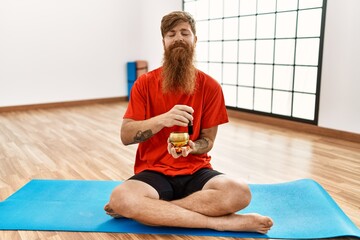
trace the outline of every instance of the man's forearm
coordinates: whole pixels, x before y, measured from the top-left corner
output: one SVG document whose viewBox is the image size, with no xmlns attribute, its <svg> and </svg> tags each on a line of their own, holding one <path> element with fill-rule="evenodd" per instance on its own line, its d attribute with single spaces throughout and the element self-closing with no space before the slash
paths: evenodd
<svg viewBox="0 0 360 240">
<path fill-rule="evenodd" d="M 151 118 L 153 119 L 149 119 L 141 121 L 136 121 L 129 119 L 124 119 L 123 122 L 121 129 L 121 139 L 123 143 L 123 144 L 128 145 L 143 142 L 147 140 L 162 129 L 163 127 L 161 123 L 155 118 Z"/>
<path fill-rule="evenodd" d="M 195 150 L 190 153 L 195 154 L 201 154 L 209 152 L 212 149 L 213 145 L 213 141 L 210 139 L 206 137 L 202 137 L 194 142 L 195 144 Z"/>
<path fill-rule="evenodd" d="M 134 142 L 132 143 L 139 143 L 147 140 L 153 136 L 152 130 L 150 129 L 143 131 L 139 130 L 136 134 L 134 138 Z"/>
</svg>

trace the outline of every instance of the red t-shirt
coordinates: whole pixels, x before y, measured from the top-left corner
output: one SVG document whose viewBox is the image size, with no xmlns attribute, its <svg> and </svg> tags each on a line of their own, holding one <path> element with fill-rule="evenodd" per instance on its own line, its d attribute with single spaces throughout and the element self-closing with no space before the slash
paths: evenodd
<svg viewBox="0 0 360 240">
<path fill-rule="evenodd" d="M 162 68 L 159 68 L 142 75 L 136 80 L 132 88 L 129 104 L 124 117 L 135 120 L 145 120 L 164 113 L 172 109 L 175 105 L 180 104 L 191 106 L 194 110 L 193 133 L 189 138 L 193 141 L 197 140 L 201 129 L 206 129 L 228 122 L 228 118 L 221 86 L 217 81 L 201 71 L 197 70 L 196 89 L 194 95 L 180 94 L 162 94 L 161 83 L 162 79 L 161 74 Z M 169 128 L 164 128 L 159 132 L 146 141 L 139 144 L 137 151 L 134 169 L 136 173 L 146 170 L 153 170 L 171 176 L 191 174 L 202 168 L 211 168 L 210 159 L 212 158 L 207 154 L 190 154 L 186 157 L 173 158 L 167 151 L 167 140 L 171 132 L 178 131 L 183 131 L 187 132 L 187 127 L 174 126 Z"/>
</svg>

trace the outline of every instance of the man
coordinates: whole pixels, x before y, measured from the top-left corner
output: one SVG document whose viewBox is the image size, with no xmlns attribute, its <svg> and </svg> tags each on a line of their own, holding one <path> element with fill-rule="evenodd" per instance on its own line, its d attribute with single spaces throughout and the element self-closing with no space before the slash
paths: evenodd
<svg viewBox="0 0 360 240">
<path fill-rule="evenodd" d="M 187 12 L 177 11 L 164 16 L 161 23 L 164 51 L 163 66 L 139 77 L 133 87 L 128 107 L 124 117 L 121 129 L 121 140 L 125 145 L 139 143 L 136 155 L 135 168 L 135 175 L 114 189 L 110 197 L 110 201 L 105 207 L 105 212 L 114 217 L 127 217 L 147 225 L 198 228 L 207 228 L 223 231 L 248 231 L 266 233 L 271 227 L 273 223 L 269 217 L 253 214 L 234 214 L 250 204 L 251 194 L 247 184 L 233 180 L 223 174 L 212 169 L 210 162 L 211 157 L 207 153 L 212 149 L 217 132 L 218 125 L 228 122 L 224 99 L 220 85 L 212 78 L 194 67 L 193 63 L 195 46 L 197 39 L 194 19 Z M 189 123 L 193 124 L 193 132 L 187 147 L 182 147 L 179 154 L 168 140 L 170 133 L 176 131 L 186 131 Z"/>
</svg>

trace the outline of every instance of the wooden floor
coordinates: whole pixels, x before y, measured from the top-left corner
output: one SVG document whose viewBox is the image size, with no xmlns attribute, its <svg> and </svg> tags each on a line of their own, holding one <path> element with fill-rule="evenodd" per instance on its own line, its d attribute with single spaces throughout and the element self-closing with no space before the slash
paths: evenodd
<svg viewBox="0 0 360 240">
<path fill-rule="evenodd" d="M 79 106 L 0 113 L 0 201 L 4 200 L 31 179 L 71 179 L 124 180 L 133 174 L 133 161 L 137 145 L 124 147 L 119 140 L 119 129 L 127 102 L 119 103 L 94 104 Z M 356 225 L 360 227 L 360 144 L 336 139 L 307 134 L 262 124 L 231 118 L 230 123 L 220 126 L 214 148 L 211 153 L 213 166 L 231 176 L 244 179 L 250 183 L 276 183 L 304 178 L 311 178 L 319 182 L 330 194 Z M 202 237 L 147 235 L 98 233 L 47 232 L 34 231 L 0 231 L 0 239 L 27 239 L 106 239 L 182 239 L 195 240 L 216 238 Z"/>
</svg>

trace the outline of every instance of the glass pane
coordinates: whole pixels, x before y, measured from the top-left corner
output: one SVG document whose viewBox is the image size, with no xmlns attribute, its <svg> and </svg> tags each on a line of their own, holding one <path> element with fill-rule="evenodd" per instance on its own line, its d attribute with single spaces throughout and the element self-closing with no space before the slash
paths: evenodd
<svg viewBox="0 0 360 240">
<path fill-rule="evenodd" d="M 295 91 L 304 92 L 314 93 L 316 92 L 317 78 L 317 74 L 318 68 L 316 67 L 301 67 L 299 66 L 295 68 L 295 78 L 294 89 Z"/>
<path fill-rule="evenodd" d="M 196 34 L 198 38 L 198 41 L 207 40 L 209 39 L 209 21 L 198 21 L 196 24 Z"/>
<path fill-rule="evenodd" d="M 273 69 L 272 65 L 261 65 L 259 64 L 255 66 L 255 86 L 258 87 L 267 88 L 271 88 L 272 86 L 272 81 Z"/>
<path fill-rule="evenodd" d="M 275 65 L 274 68 L 274 89 L 285 90 L 292 90 L 293 74 L 293 67 L 291 66 L 281 66 Z"/>
<path fill-rule="evenodd" d="M 254 102 L 254 110 L 265 112 L 271 112 L 271 90 L 261 89 L 255 89 Z"/>
<path fill-rule="evenodd" d="M 255 41 L 249 40 L 251 41 L 239 41 L 239 46 L 238 44 L 239 49 L 238 60 L 240 62 L 245 62 L 252 63 L 256 60 L 254 59 L 255 55 Z"/>
<path fill-rule="evenodd" d="M 299 7 L 300 9 L 307 8 L 322 7 L 322 4 L 323 0 L 299 0 Z"/>
<path fill-rule="evenodd" d="M 300 37 L 315 37 L 320 36 L 321 24 L 321 20 L 322 10 L 320 9 L 314 9 L 312 10 L 307 10 L 299 11 L 298 20 L 298 25 L 297 36 Z"/>
<path fill-rule="evenodd" d="M 196 47 L 196 60 L 199 61 L 208 61 L 209 57 L 208 59 L 208 42 L 197 42 Z"/>
<path fill-rule="evenodd" d="M 238 45 L 237 41 L 226 41 L 225 43 L 224 41 L 223 57 L 223 61 L 226 62 L 237 62 L 237 55 L 238 51 L 237 47 Z"/>
<path fill-rule="evenodd" d="M 210 26 L 210 30 L 209 39 L 212 40 L 221 40 L 222 38 L 222 20 L 211 20 L 210 22 L 209 20 Z"/>
<path fill-rule="evenodd" d="M 258 39 L 261 38 L 274 38 L 275 24 L 275 14 L 266 14 L 264 15 L 258 15 L 257 19 L 256 36 Z"/>
<path fill-rule="evenodd" d="M 249 16 L 247 17 L 240 17 L 239 20 L 239 38 L 242 39 L 255 39 L 256 19 L 256 17 L 254 16 Z"/>
<path fill-rule="evenodd" d="M 195 20 L 196 18 L 197 20 L 197 13 L 196 15 L 197 10 L 196 3 L 195 1 L 192 1 L 188 2 L 184 2 L 184 11 L 191 13 Z"/>
<path fill-rule="evenodd" d="M 238 69 L 239 73 L 238 78 L 238 84 L 244 86 L 253 86 L 254 84 L 254 65 L 252 64 L 239 64 Z"/>
<path fill-rule="evenodd" d="M 219 82 L 220 84 L 222 81 L 222 64 L 220 63 L 209 63 L 209 67 L 208 71 L 209 75 Z"/>
<path fill-rule="evenodd" d="M 237 94 L 236 93 L 237 87 L 235 86 L 223 85 L 222 87 L 224 95 L 225 101 L 226 106 L 229 106 L 236 107 L 237 98 Z"/>
<path fill-rule="evenodd" d="M 296 29 L 296 21 L 297 13 L 295 12 L 287 12 L 283 13 L 279 13 L 277 14 L 276 25 L 276 37 L 279 38 L 286 38 L 295 37 Z"/>
<path fill-rule="evenodd" d="M 239 13 L 239 0 L 225 0 L 224 3 L 224 16 L 226 17 L 233 16 L 237 16 Z"/>
<path fill-rule="evenodd" d="M 273 94 L 273 106 L 272 113 L 289 116 L 291 116 L 292 95 L 291 92 L 278 91 L 274 91 Z"/>
<path fill-rule="evenodd" d="M 196 15 L 198 20 L 201 19 L 208 19 L 209 17 L 209 0 L 198 0 L 197 3 L 197 10 Z"/>
<path fill-rule="evenodd" d="M 237 83 L 237 65 L 235 64 L 224 64 L 223 67 L 223 83 L 227 84 L 231 84 L 236 85 Z"/>
<path fill-rule="evenodd" d="M 253 88 L 243 87 L 238 87 L 238 92 L 237 107 L 247 109 L 253 109 L 253 95 L 254 91 Z"/>
<path fill-rule="evenodd" d="M 275 12 L 276 10 L 276 0 L 258 0 L 257 11 L 259 13 L 266 13 Z"/>
<path fill-rule="evenodd" d="M 210 42 L 209 45 L 209 59 L 210 61 L 221 62 L 222 60 L 222 42 Z"/>
<path fill-rule="evenodd" d="M 195 54 L 197 62 L 198 61 L 208 61 L 209 57 L 209 44 L 206 42 L 197 42 L 196 45 L 196 54 Z"/>
<path fill-rule="evenodd" d="M 208 67 L 208 63 L 200 62 L 196 62 L 196 67 L 200 70 L 208 74 L 209 74 Z"/>
<path fill-rule="evenodd" d="M 277 11 L 281 11 L 296 10 L 297 8 L 297 6 L 298 0 L 277 0 Z"/>
<path fill-rule="evenodd" d="M 310 120 L 314 120 L 315 104 L 315 95 L 309 94 L 294 93 L 293 112 L 293 117 L 301 118 Z"/>
<path fill-rule="evenodd" d="M 256 62 L 259 63 L 273 63 L 273 55 L 274 41 L 272 40 L 260 40 L 256 41 Z"/>
<path fill-rule="evenodd" d="M 278 64 L 293 64 L 294 62 L 295 41 L 296 40 L 291 39 L 292 40 L 276 40 L 275 43 L 275 63 Z"/>
<path fill-rule="evenodd" d="M 210 8 L 210 18 L 219 18 L 223 17 L 223 0 L 211 0 L 210 2 L 209 0 Z"/>
<path fill-rule="evenodd" d="M 317 38 L 313 38 L 315 39 L 299 39 L 297 40 L 296 59 L 296 64 L 299 65 L 318 65 L 319 44 L 319 39 Z"/>
<path fill-rule="evenodd" d="M 256 1 L 252 0 L 240 0 L 240 15 L 244 15 L 255 14 L 256 12 Z"/>
<path fill-rule="evenodd" d="M 226 18 L 228 19 L 224 19 L 224 40 L 228 40 L 229 39 L 231 40 L 238 39 L 238 18 Z"/>
</svg>

